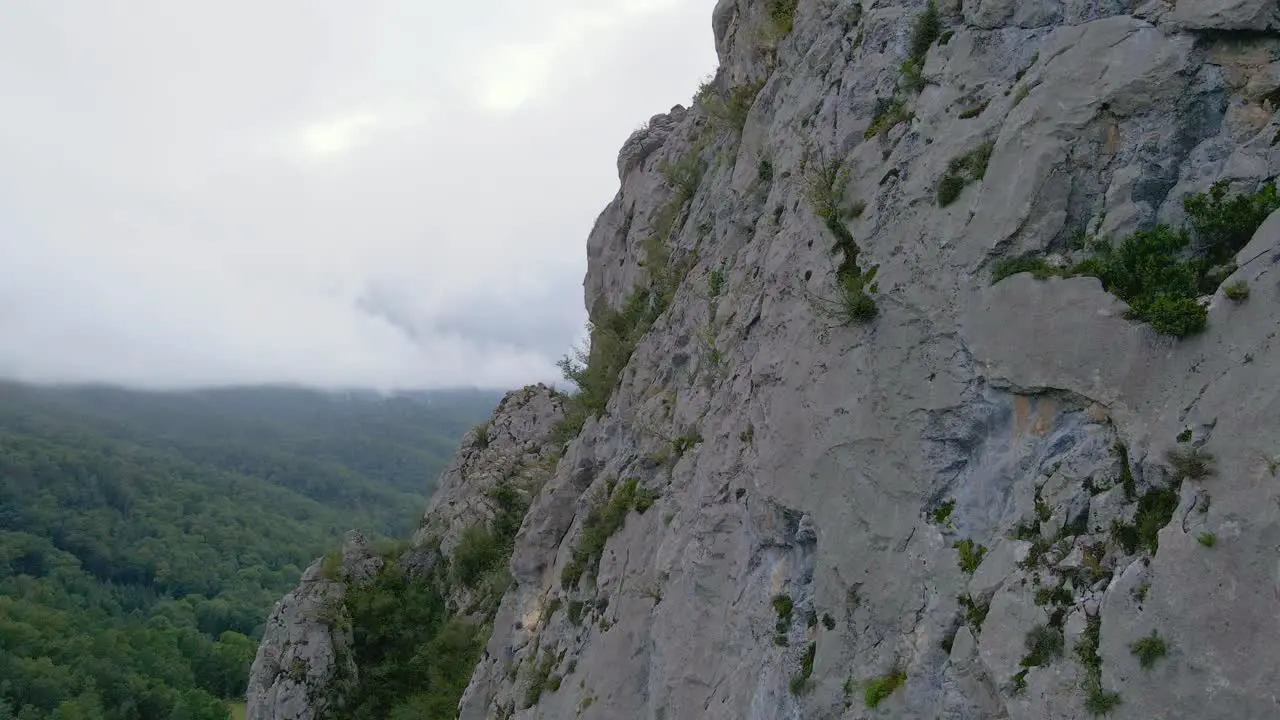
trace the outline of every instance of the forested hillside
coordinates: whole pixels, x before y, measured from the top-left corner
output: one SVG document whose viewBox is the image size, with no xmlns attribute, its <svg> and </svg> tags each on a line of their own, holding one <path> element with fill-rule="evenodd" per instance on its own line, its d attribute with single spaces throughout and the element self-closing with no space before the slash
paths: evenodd
<svg viewBox="0 0 1280 720">
<path fill-rule="evenodd" d="M 274 388 L 175 393 L 143 393 L 104 388 L 45 389 L 3 384 L 0 388 L 0 720 L 8 718 L 226 718 L 229 706 L 222 700 L 240 697 L 263 621 L 275 600 L 296 581 L 301 569 L 332 546 L 346 529 L 357 526 L 374 538 L 403 536 L 420 515 L 429 489 L 466 430 L 486 417 L 501 394 L 464 391 L 404 395 L 330 394 Z"/>
</svg>

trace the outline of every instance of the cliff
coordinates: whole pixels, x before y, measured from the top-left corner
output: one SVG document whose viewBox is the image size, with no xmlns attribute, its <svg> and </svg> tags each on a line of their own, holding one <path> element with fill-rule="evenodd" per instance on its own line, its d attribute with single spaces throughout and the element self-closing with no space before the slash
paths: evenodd
<svg viewBox="0 0 1280 720">
<path fill-rule="evenodd" d="M 462 450 L 412 546 L 390 563 L 435 580 L 450 622 L 469 622 L 466 678 L 453 683 L 463 720 L 487 718 L 1088 718 L 1280 718 L 1276 601 L 1280 600 L 1280 364 L 1275 356 L 1280 256 L 1280 7 L 1272 0 L 1155 0 L 970 0 L 957 4 L 720 0 L 711 21 L 721 69 L 690 106 L 656 116 L 626 142 L 618 160 L 621 187 L 589 235 L 585 299 L 593 320 L 591 350 L 566 368 L 582 389 L 572 399 L 530 388 L 496 410 L 493 423 L 510 431 Z M 276 622 L 313 590 L 317 569 L 275 612 L 250 685 L 250 718 L 317 718 L 322 705 L 283 701 L 288 649 L 327 629 Z M 297 668 L 332 698 L 357 697 L 369 677 L 359 659 L 343 672 L 319 650 Z M 476 564 L 465 537 L 515 524 L 500 563 Z M 503 482 L 512 447 L 529 474 Z M 363 587 L 345 563 L 332 588 Z"/>
</svg>

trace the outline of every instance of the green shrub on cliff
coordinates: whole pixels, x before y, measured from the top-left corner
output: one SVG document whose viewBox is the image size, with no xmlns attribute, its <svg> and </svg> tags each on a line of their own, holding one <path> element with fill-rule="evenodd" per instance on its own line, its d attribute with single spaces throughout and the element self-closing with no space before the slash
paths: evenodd
<svg viewBox="0 0 1280 720">
<path fill-rule="evenodd" d="M 790 33 L 794 26 L 794 18 L 798 4 L 798 0 L 768 0 L 768 7 L 770 18 L 776 29 L 783 35 Z"/>
<path fill-rule="evenodd" d="M 831 252 L 839 256 L 836 272 L 838 294 L 836 301 L 826 301 L 824 311 L 843 325 L 863 324 L 873 320 L 880 312 L 872 296 L 879 291 L 875 281 L 877 266 L 864 269 L 859 265 L 860 249 L 845 222 L 852 213 L 844 204 L 844 197 L 849 181 L 849 173 L 843 162 L 838 159 L 829 160 L 819 156 L 816 161 L 806 166 L 806 192 L 815 212 L 836 239 Z M 857 215 L 866 209 L 864 204 Z"/>
<path fill-rule="evenodd" d="M 409 576 L 393 562 L 388 562 L 369 584 L 349 588 L 345 600 L 353 635 L 352 651 L 358 670 L 357 679 L 341 706 L 332 710 L 329 717 L 347 720 L 380 720 L 391 717 L 414 718 L 418 720 L 452 720 L 456 715 L 458 703 L 487 640 L 488 628 L 451 617 L 444 600 L 449 585 L 442 575 Z"/>
<path fill-rule="evenodd" d="M 940 207 L 946 207 L 956 200 L 966 185 L 983 179 L 994 147 L 994 141 L 985 141 L 969 153 L 952 159 L 946 171 L 940 179 L 937 188 L 937 200 Z"/>
<path fill-rule="evenodd" d="M 641 265 L 647 271 L 648 283 L 627 295 L 618 308 L 610 308 L 602 301 L 593 307 L 588 325 L 589 346 L 557 361 L 564 379 L 574 384 L 577 390 L 570 398 L 565 419 L 556 430 L 555 438 L 564 443 L 575 437 L 589 418 L 604 412 L 624 370 L 639 342 L 670 304 L 679 286 L 692 264 L 691 258 L 679 263 L 673 263 L 667 247 L 678 227 L 677 223 L 696 193 L 706 168 L 699 156 L 701 148 L 696 146 L 682 159 L 664 166 L 663 171 L 672 191 L 671 198 L 660 214 L 655 232 L 644 244 L 645 257 Z"/>
<path fill-rule="evenodd" d="M 1079 274 L 1094 275 L 1102 281 L 1104 288 L 1129 304 L 1131 316 L 1149 323 L 1157 332 L 1180 337 L 1202 331 L 1207 323 L 1207 311 L 1198 299 L 1202 291 L 1206 265 L 1203 258 L 1183 258 L 1180 254 L 1190 243 L 1189 233 L 1164 226 L 1158 226 L 1150 230 L 1135 233 L 1113 248 L 1103 245 L 1095 256 L 1076 269 Z"/>
<path fill-rule="evenodd" d="M 1093 256 L 1068 269 L 1050 268 L 1043 259 L 1026 255 L 999 261 L 993 271 L 993 283 L 1018 272 L 1029 271 L 1039 278 L 1055 276 L 1097 276 L 1106 290 L 1129 304 L 1131 317 L 1147 323 L 1159 333 L 1182 338 L 1205 330 L 1208 311 L 1199 298 L 1213 293 L 1224 278 L 1234 270 L 1233 259 L 1271 213 L 1280 208 L 1280 195 L 1275 184 L 1268 184 L 1257 192 L 1228 195 L 1226 182 L 1218 182 L 1206 193 L 1189 195 L 1184 202 L 1188 222 L 1181 229 L 1162 224 L 1132 234 L 1116 245 L 1095 244 Z"/>
<path fill-rule="evenodd" d="M 567 590 L 577 586 L 583 576 L 594 578 L 605 546 L 610 537 L 622 528 L 629 513 L 633 510 L 643 513 L 652 504 L 654 497 L 650 491 L 639 486 L 638 478 L 632 478 L 615 488 L 609 500 L 601 506 L 592 509 L 586 518 L 571 561 L 564 567 L 562 574 L 562 586 Z"/>
<path fill-rule="evenodd" d="M 922 64 L 931 46 L 941 36 L 941 19 L 936 4 L 931 0 L 927 4 L 925 10 L 919 15 L 913 28 L 911 43 L 909 54 L 910 59 Z"/>
<path fill-rule="evenodd" d="M 1190 227 L 1195 237 L 1194 250 L 1196 254 L 1204 257 L 1209 265 L 1228 263 L 1251 239 L 1254 234 L 1270 214 L 1280 208 L 1280 192 L 1275 183 L 1268 184 L 1255 193 L 1228 195 L 1228 182 L 1221 181 L 1214 184 L 1208 192 L 1188 196 L 1183 203 Z"/>
<path fill-rule="evenodd" d="M 523 492 L 507 482 L 488 491 L 494 514 L 489 522 L 467 528 L 451 558 L 425 573 L 410 574 L 397 564 L 394 554 L 386 556 L 387 562 L 370 582 L 348 588 L 343 605 L 342 621 L 350 624 L 353 641 L 351 651 L 357 667 L 356 683 L 340 677 L 326 690 L 338 704 L 330 710 L 330 719 L 377 720 L 384 718 L 413 718 L 417 720 L 453 720 L 473 669 L 479 661 L 490 632 L 493 613 L 510 580 L 505 567 L 513 550 L 513 542 L 529 504 Z M 451 597 L 467 597 L 471 604 L 465 608 L 450 608 L 446 600 Z"/>
</svg>

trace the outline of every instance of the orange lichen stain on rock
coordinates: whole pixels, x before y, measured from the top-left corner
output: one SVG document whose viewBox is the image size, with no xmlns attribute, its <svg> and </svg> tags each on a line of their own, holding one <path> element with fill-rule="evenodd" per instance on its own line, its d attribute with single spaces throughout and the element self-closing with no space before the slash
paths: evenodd
<svg viewBox="0 0 1280 720">
<path fill-rule="evenodd" d="M 1019 395 L 1014 397 L 1013 408 L 1014 421 L 1013 426 L 1015 436 L 1021 436 L 1025 434 L 1029 423 L 1029 419 L 1031 411 L 1030 399 L 1025 396 Z"/>
<path fill-rule="evenodd" d="M 1053 427 L 1054 421 L 1058 413 L 1058 408 L 1056 402 L 1051 399 L 1044 398 L 1035 403 L 1035 417 L 1032 429 L 1032 433 L 1037 436 L 1043 436 L 1049 433 Z"/>
<path fill-rule="evenodd" d="M 762 524 L 762 529 L 768 532 L 777 530 L 775 519 L 772 513 L 769 513 L 764 516 Z"/>
<path fill-rule="evenodd" d="M 1090 405 L 1085 411 L 1091 420 L 1096 423 L 1101 423 L 1109 420 L 1109 413 L 1106 407 L 1096 402 Z"/>
<path fill-rule="evenodd" d="M 1109 155 L 1114 155 L 1118 153 L 1122 146 L 1122 137 L 1118 121 L 1112 120 L 1105 127 L 1106 136 L 1105 149 L 1105 153 Z"/>
<path fill-rule="evenodd" d="M 1053 427 L 1053 421 L 1057 414 L 1057 403 L 1051 399 L 1045 398 L 1032 399 L 1028 396 L 1015 396 L 1013 404 L 1014 425 L 1014 433 L 1017 438 L 1029 434 L 1036 436 L 1042 436 L 1048 433 Z"/>
<path fill-rule="evenodd" d="M 541 600 L 530 604 L 521 618 L 522 627 L 530 629 L 540 627 L 543 621 L 545 602 Z"/>
<path fill-rule="evenodd" d="M 785 563 L 779 563 L 773 567 L 770 573 L 770 587 L 771 597 L 784 593 L 788 585 L 790 575 Z"/>
</svg>

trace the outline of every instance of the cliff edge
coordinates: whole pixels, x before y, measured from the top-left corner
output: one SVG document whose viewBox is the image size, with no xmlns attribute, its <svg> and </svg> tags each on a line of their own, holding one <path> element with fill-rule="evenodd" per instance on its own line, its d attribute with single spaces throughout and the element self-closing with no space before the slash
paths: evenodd
<svg viewBox="0 0 1280 720">
<path fill-rule="evenodd" d="M 503 470 L 450 473 L 401 565 L 431 569 L 446 600 L 441 622 L 469 622 L 466 678 L 447 681 L 463 720 L 552 718 L 779 719 L 1280 718 L 1276 603 L 1280 600 L 1280 275 L 1280 7 L 1272 0 L 966 0 L 962 3 L 720 0 L 711 23 L 721 68 L 690 105 L 655 117 L 627 141 L 618 159 L 620 189 L 590 232 L 584 294 L 593 321 L 591 349 L 565 365 L 580 392 L 523 391 L 545 409 L 458 457 L 463 464 L 518 446 L 533 480 L 505 483 Z M 272 618 L 250 689 L 250 718 L 318 717 L 290 710 L 280 633 L 323 649 L 329 636 L 275 620 L 321 589 L 312 570 Z M 460 578 L 480 531 L 511 540 L 501 557 Z M 360 678 L 338 686 L 346 698 L 360 695 Z"/>
</svg>

